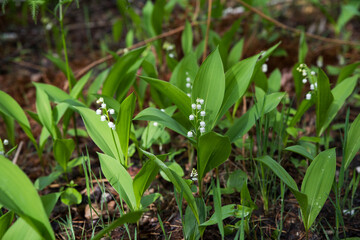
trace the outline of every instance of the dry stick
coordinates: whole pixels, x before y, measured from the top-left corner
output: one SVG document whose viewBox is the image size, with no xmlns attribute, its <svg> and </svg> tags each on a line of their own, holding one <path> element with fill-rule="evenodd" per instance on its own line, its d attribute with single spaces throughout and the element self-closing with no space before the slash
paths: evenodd
<svg viewBox="0 0 360 240">
<path fill-rule="evenodd" d="M 163 38 L 165 38 L 183 31 L 185 25 L 178 27 L 169 31 L 156 36 L 137 43 L 128 48 L 126 48 L 126 50 L 131 50 L 137 48 L 138 48 L 147 44 Z M 80 70 L 76 73 L 76 78 L 78 79 L 84 75 L 90 70 L 95 67 L 109 60 L 113 59 L 113 55 L 109 55 L 107 56 L 97 60 L 86 66 Z M 118 55 L 120 55 L 124 53 L 125 49 L 120 49 L 120 50 L 115 53 Z M 201 23 L 202 22 L 192 22 L 190 25 L 195 26 Z"/>
<path fill-rule="evenodd" d="M 204 49 L 202 60 L 202 62 L 204 62 L 206 58 L 207 54 L 207 49 L 209 34 L 211 20 L 212 4 L 212 0 L 208 0 L 208 9 L 207 24 L 205 40 Z"/>
<path fill-rule="evenodd" d="M 12 162 L 14 163 L 12 164 L 16 164 L 20 153 L 21 149 L 23 145 L 23 141 L 21 141 L 18 147 L 15 155 Z"/>
<path fill-rule="evenodd" d="M 284 29 L 294 32 L 300 35 L 302 31 L 298 29 L 291 27 L 288 26 L 266 15 L 261 11 L 260 10 L 253 7 L 241 0 L 236 0 L 240 3 L 247 8 L 253 12 L 257 14 L 262 18 L 267 20 L 273 23 L 277 26 Z M 305 35 L 310 38 L 316 39 L 322 41 L 341 45 L 345 45 L 360 46 L 360 42 L 355 42 L 338 39 L 328 38 L 313 34 L 305 32 Z"/>
</svg>

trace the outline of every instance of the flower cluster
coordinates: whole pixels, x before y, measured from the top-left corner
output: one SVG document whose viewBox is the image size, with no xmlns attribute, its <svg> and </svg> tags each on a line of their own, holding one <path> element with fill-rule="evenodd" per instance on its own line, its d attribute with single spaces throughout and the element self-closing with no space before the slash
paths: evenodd
<svg viewBox="0 0 360 240">
<path fill-rule="evenodd" d="M 164 49 L 168 52 L 168 56 L 171 58 L 175 58 L 174 49 L 175 49 L 175 45 L 168 42 L 165 42 L 163 45 L 163 49 Z"/>
<path fill-rule="evenodd" d="M 205 117 L 206 113 L 204 109 L 203 111 L 204 99 L 198 99 L 200 98 L 196 99 L 196 103 L 191 104 L 192 112 L 191 116 L 190 114 L 189 116 L 189 120 L 193 122 L 192 123 L 195 128 L 194 130 L 188 132 L 187 135 L 189 137 L 193 137 L 197 132 L 198 129 L 200 133 L 201 134 L 205 133 L 205 126 L 206 128 Z"/>
<path fill-rule="evenodd" d="M 198 180 L 197 176 L 198 178 L 198 174 L 195 168 L 193 168 L 191 173 L 190 176 L 191 180 L 193 181 L 197 181 Z"/>
<path fill-rule="evenodd" d="M 310 86 L 310 90 L 306 95 L 306 99 L 309 100 L 311 99 L 313 94 L 314 94 L 317 89 L 317 80 L 315 71 L 310 71 L 306 64 L 300 64 L 298 68 L 296 70 L 300 72 L 304 78 L 303 77 L 302 83 L 305 84 L 308 82 L 309 82 Z"/>
<path fill-rule="evenodd" d="M 111 129 L 115 130 L 115 124 L 111 121 L 110 116 L 111 115 L 115 114 L 115 110 L 110 108 L 111 109 L 107 109 L 106 103 L 105 103 L 103 98 L 101 96 L 96 102 L 97 104 L 101 104 L 100 105 L 99 109 L 96 110 L 96 114 L 101 116 L 100 117 L 101 121 L 108 121 L 108 125 Z"/>
<path fill-rule="evenodd" d="M 191 97 L 191 91 L 192 87 L 191 78 L 190 79 L 189 74 L 190 73 L 186 72 L 186 88 L 190 89 L 189 90 L 187 94 L 188 97 Z"/>
</svg>

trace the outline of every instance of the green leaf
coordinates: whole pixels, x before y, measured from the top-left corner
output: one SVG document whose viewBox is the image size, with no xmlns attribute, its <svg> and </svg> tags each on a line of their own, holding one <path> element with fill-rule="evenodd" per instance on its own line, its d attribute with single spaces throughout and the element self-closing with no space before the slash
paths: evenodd
<svg viewBox="0 0 360 240">
<path fill-rule="evenodd" d="M 360 147 L 360 133 L 359 135 L 360 129 L 360 113 L 353 122 L 350 127 L 347 137 L 345 150 L 344 154 L 343 165 L 345 170 L 348 168 L 351 162 L 354 158 L 357 152 L 359 151 Z"/>
<path fill-rule="evenodd" d="M 28 178 L 19 168 L 6 158 L 0 155 L 0 204 L 13 211 L 22 218 L 38 232 L 42 236 L 46 239 L 55 239 L 55 237 L 47 216 L 39 196 L 30 180 Z"/>
<path fill-rule="evenodd" d="M 306 40 L 304 31 L 302 31 L 300 36 L 299 45 L 299 58 L 298 62 L 300 63 L 304 63 L 305 61 L 308 50 L 308 47 L 306 43 Z"/>
<path fill-rule="evenodd" d="M 297 153 L 297 154 L 301 155 L 306 158 L 310 159 L 312 162 L 314 158 L 314 156 L 310 155 L 312 154 L 308 152 L 305 147 L 304 147 L 300 145 L 293 145 L 295 146 L 291 146 L 284 149 L 285 150 Z"/>
<path fill-rule="evenodd" d="M 134 120 L 138 120 L 155 121 L 184 136 L 188 135 L 187 134 L 187 130 L 180 124 L 175 120 L 165 113 L 155 108 L 147 108 L 140 112 L 134 119 Z"/>
<path fill-rule="evenodd" d="M 61 176 L 62 172 L 63 171 L 53 171 L 52 173 L 47 176 L 42 176 L 37 179 L 36 180 L 34 184 L 34 185 L 36 189 L 41 191 L 42 190 L 49 185 L 59 177 Z"/>
<path fill-rule="evenodd" d="M 281 165 L 271 158 L 271 157 L 267 156 L 263 156 L 259 158 L 255 160 L 257 160 L 269 167 L 275 174 L 277 176 L 289 187 L 291 191 L 294 195 L 298 202 L 300 206 L 302 214 L 306 216 L 307 215 L 308 205 L 307 195 L 299 191 L 295 181 L 294 180 Z"/>
<path fill-rule="evenodd" d="M 159 35 L 162 31 L 162 27 L 165 10 L 164 8 L 166 4 L 166 0 L 156 0 L 154 6 L 151 17 L 151 23 L 156 35 Z"/>
<path fill-rule="evenodd" d="M 147 161 L 142 167 L 140 171 L 138 172 L 133 180 L 133 190 L 135 195 L 137 208 L 140 208 L 140 203 L 141 203 L 143 198 L 142 197 L 147 188 L 148 188 L 157 175 L 159 171 L 159 168 L 154 161 Z M 142 207 L 147 207 L 142 204 Z"/>
<path fill-rule="evenodd" d="M 280 93 L 273 93 L 265 96 L 264 101 L 258 102 L 244 114 L 240 118 L 235 120 L 233 125 L 229 128 L 225 135 L 229 137 L 231 142 L 233 142 L 240 138 L 247 132 L 248 132 L 255 123 L 255 121 L 265 114 L 269 113 L 277 107 L 281 100 L 285 95 L 285 93 L 278 92 Z"/>
<path fill-rule="evenodd" d="M 113 230 L 117 227 L 124 224 L 134 223 L 138 222 L 138 221 L 142 215 L 145 211 L 146 210 L 142 210 L 138 211 L 134 211 L 126 214 L 122 216 L 114 221 L 108 226 L 95 235 L 92 239 L 93 240 L 99 240 L 107 233 Z"/>
<path fill-rule="evenodd" d="M 91 77 L 92 71 L 90 71 L 85 75 L 77 82 L 76 83 L 72 90 L 70 94 L 71 97 L 75 99 L 78 99 L 85 85 Z"/>
<path fill-rule="evenodd" d="M 356 85 L 358 79 L 358 75 L 354 75 L 356 76 L 350 77 L 348 78 L 339 83 L 331 92 L 333 96 L 333 100 L 327 110 L 326 114 L 326 118 L 319 132 L 319 135 L 321 135 L 331 123 L 341 108 L 344 104 L 346 100 L 352 93 Z"/>
<path fill-rule="evenodd" d="M 21 239 L 32 240 L 43 240 L 44 238 L 29 225 L 23 218 L 19 218 L 11 227 L 6 233 L 2 239 L 5 240 Z M 60 193 L 51 193 L 53 194 L 49 194 L 41 196 L 41 200 L 46 212 L 47 216 L 50 217 L 50 215 L 54 207 L 57 202 L 60 195 Z"/>
<path fill-rule="evenodd" d="M 241 61 L 232 67 L 226 72 L 225 77 L 225 85 L 226 83 L 224 97 L 221 108 L 217 117 L 217 120 L 220 120 L 222 116 L 224 116 L 228 109 L 244 95 L 250 84 L 251 80 L 259 54 Z"/>
<path fill-rule="evenodd" d="M 65 204 L 69 206 L 76 204 L 80 204 L 82 200 L 82 196 L 81 195 L 75 188 L 69 187 L 61 194 L 61 201 Z"/>
<path fill-rule="evenodd" d="M 11 96 L 4 92 L 0 90 L 0 111 L 4 114 L 16 120 L 29 138 L 32 141 L 36 148 L 37 148 L 37 144 L 35 139 L 33 136 L 29 122 L 24 112 L 20 106 Z"/>
<path fill-rule="evenodd" d="M 89 86 L 87 94 L 86 105 L 89 105 L 97 98 L 93 95 L 97 93 L 110 72 L 110 70 L 109 68 L 104 70 L 99 74 L 97 76 L 90 86 Z"/>
<path fill-rule="evenodd" d="M 50 54 L 45 54 L 46 58 L 47 58 L 58 68 L 62 71 L 66 78 L 67 78 L 67 76 L 66 63 L 59 58 L 57 57 L 55 57 Z M 72 86 L 74 86 L 76 82 L 76 79 L 74 74 L 70 68 L 69 69 L 69 74 L 70 78 L 69 81 L 70 81 Z"/>
<path fill-rule="evenodd" d="M 153 78 L 143 76 L 139 76 L 147 82 L 153 87 L 169 98 L 178 108 L 183 114 L 183 115 L 188 116 L 192 113 L 191 108 L 191 101 L 189 97 L 181 90 L 177 87 L 168 82 L 160 80 Z"/>
<path fill-rule="evenodd" d="M 98 153 L 102 171 L 109 182 L 119 194 L 121 198 L 125 201 L 129 208 L 133 211 L 137 209 L 137 201 L 134 193 L 133 182 L 132 178 L 123 166 L 115 159 L 109 156 L 104 154 Z"/>
<path fill-rule="evenodd" d="M 107 122 L 102 122 L 97 114 L 92 110 L 87 108 L 77 107 L 77 109 L 81 115 L 84 122 L 86 128 L 91 138 L 98 147 L 106 154 L 110 156 L 118 159 L 122 164 L 124 161 L 123 154 L 119 148 L 120 144 L 118 139 L 117 133 L 110 128 L 108 126 Z M 114 139 L 113 137 L 112 133 L 114 135 Z"/>
<path fill-rule="evenodd" d="M 335 175 L 336 165 L 336 155 L 335 148 L 321 152 L 310 165 L 306 172 L 301 188 L 302 192 L 307 195 L 308 199 L 308 215 L 303 216 L 304 225 L 306 230 L 310 228 L 323 206 L 331 190 Z"/>
<path fill-rule="evenodd" d="M 202 180 L 206 173 L 215 168 L 219 166 L 226 161 L 229 156 L 231 152 L 231 146 L 229 138 L 227 136 L 223 136 L 214 132 L 209 132 L 209 133 L 202 135 L 199 140 L 198 147 L 198 158 L 197 169 L 198 175 L 200 180 Z"/>
<path fill-rule="evenodd" d="M 311 100 L 308 100 L 304 99 L 301 103 L 295 114 L 291 120 L 289 126 L 290 127 L 294 127 L 296 124 L 301 118 L 304 114 L 315 102 L 315 98 L 311 98 Z"/>
<path fill-rule="evenodd" d="M 201 66 L 195 78 L 192 91 L 192 102 L 195 103 L 197 98 L 204 99 L 205 101 L 203 107 L 206 113 L 205 121 L 209 127 L 206 130 L 206 132 L 210 131 L 216 124 L 217 115 L 221 107 L 224 96 L 225 90 L 225 76 L 223 66 L 220 55 L 218 49 L 217 49 L 209 55 Z"/>
<path fill-rule="evenodd" d="M 324 130 L 324 125 L 327 120 L 328 117 L 327 112 L 334 98 L 330 90 L 330 85 L 329 80 L 325 73 L 320 68 L 318 76 L 318 85 L 316 103 L 316 128 L 317 136 L 321 135 L 325 129 Z"/>
<path fill-rule="evenodd" d="M 355 16 L 360 16 L 360 12 L 358 10 L 358 4 L 353 4 L 349 3 L 351 4 L 341 4 L 341 12 L 339 18 L 338 16 L 336 27 L 335 26 L 336 33 L 339 33 L 349 20 Z M 356 2 L 355 0 L 354 2 Z"/>
<path fill-rule="evenodd" d="M 360 61 L 353 63 L 346 66 L 342 68 L 339 74 L 337 81 L 337 85 L 343 81 L 345 79 L 351 76 L 355 70 L 359 67 L 360 63 Z"/>
<path fill-rule="evenodd" d="M 123 88 L 126 83 L 127 77 L 126 79 L 127 74 L 133 72 L 132 67 L 134 64 L 140 57 L 142 53 L 145 49 L 147 47 L 143 47 L 134 50 L 119 58 L 113 66 L 110 72 L 103 85 L 102 94 L 109 97 L 113 97 L 114 95 L 117 91 L 119 87 Z"/>
<path fill-rule="evenodd" d="M 180 177 L 183 177 L 184 176 L 184 172 L 181 166 L 177 163 L 173 161 L 169 162 L 165 162 L 165 165 L 170 169 L 177 173 Z M 163 171 L 160 171 L 160 174 L 165 180 L 170 182 L 170 180 L 167 176 Z"/>
<path fill-rule="evenodd" d="M 221 59 L 223 63 L 225 69 L 227 69 L 227 64 L 228 54 L 230 47 L 231 43 L 233 43 L 236 32 L 239 28 L 240 27 L 241 19 L 238 19 L 238 20 L 234 22 L 230 28 L 223 36 L 219 44 L 219 52 L 221 56 Z"/>
<path fill-rule="evenodd" d="M 231 173 L 227 181 L 227 188 L 235 189 L 237 192 L 241 192 L 243 185 L 247 183 L 247 177 L 246 173 L 239 169 Z"/>
<path fill-rule="evenodd" d="M 182 193 L 188 204 L 194 214 L 197 221 L 199 224 L 199 216 L 197 206 L 194 198 L 192 194 L 191 190 L 186 182 L 180 177 L 172 170 L 169 168 L 160 160 L 154 155 L 153 154 L 148 152 L 141 149 L 142 152 L 152 161 L 154 161 L 167 176 L 171 181 L 174 185 L 177 191 Z"/>
<path fill-rule="evenodd" d="M 194 80 L 199 68 L 197 63 L 196 58 L 193 52 L 190 52 L 181 60 L 175 68 L 171 76 L 170 83 L 176 86 L 184 92 L 186 93 L 190 93 L 191 89 L 186 87 L 186 82 L 187 84 L 186 78 L 189 77 L 190 79 L 190 83 L 194 82 L 191 80 Z"/>
<path fill-rule="evenodd" d="M 64 172 L 67 172 L 67 164 L 75 148 L 75 144 L 73 140 L 71 139 L 55 139 L 54 144 L 53 151 L 55 159 L 58 163 L 63 169 Z"/>
<path fill-rule="evenodd" d="M 141 200 L 141 206 L 144 208 L 148 207 L 148 206 L 154 202 L 160 197 L 161 197 L 161 194 L 159 193 L 152 193 L 154 194 L 150 194 L 142 197 Z"/>
<path fill-rule="evenodd" d="M 278 68 L 274 70 L 269 77 L 268 82 L 268 89 L 272 92 L 276 92 L 280 91 L 281 85 L 281 73 L 279 69 Z"/>
<path fill-rule="evenodd" d="M 191 52 L 192 52 L 193 40 L 193 36 L 191 24 L 187 21 L 186 21 L 184 30 L 183 30 L 181 38 L 181 42 L 184 55 L 186 55 Z"/>
<path fill-rule="evenodd" d="M 120 110 L 118 114 L 117 120 L 115 124 L 117 134 L 118 134 L 122 152 L 123 152 L 124 156 L 125 163 L 127 163 L 128 150 L 129 142 L 130 131 L 131 127 L 132 119 L 134 113 L 136 101 L 136 96 L 132 93 L 122 102 L 120 106 Z"/>
<path fill-rule="evenodd" d="M 12 211 L 10 211 L 0 217 L 0 239 L 2 239 L 2 238 L 10 226 L 13 220 L 14 214 L 14 212 Z"/>
<path fill-rule="evenodd" d="M 251 213 L 251 208 L 250 208 L 243 206 L 234 204 L 230 204 L 221 207 L 222 216 L 222 220 L 227 219 L 225 218 L 232 217 L 243 218 L 247 216 Z M 216 224 L 217 222 L 217 220 L 215 214 L 213 214 L 209 220 L 201 224 L 200 223 L 200 228 Z M 241 209 L 245 209 L 244 214 L 242 214 L 243 210 Z"/>
<path fill-rule="evenodd" d="M 241 58 L 243 52 L 244 38 L 241 39 L 241 40 L 237 42 L 231 50 L 227 60 L 227 66 L 226 70 L 229 69 L 235 65 Z"/>
</svg>

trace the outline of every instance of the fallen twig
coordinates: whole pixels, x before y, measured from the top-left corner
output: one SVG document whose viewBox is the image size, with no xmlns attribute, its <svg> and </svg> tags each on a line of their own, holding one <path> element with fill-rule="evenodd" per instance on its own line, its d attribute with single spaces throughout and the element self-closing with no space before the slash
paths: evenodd
<svg viewBox="0 0 360 240">
<path fill-rule="evenodd" d="M 288 26 L 268 16 L 258 9 L 253 7 L 241 0 L 237 0 L 238 2 L 247 8 L 251 11 L 257 14 L 262 18 L 267 20 L 271 22 L 277 26 L 286 30 L 297 33 L 297 34 L 301 34 L 302 31 L 298 29 L 291 27 Z M 341 45 L 345 45 L 360 46 L 360 42 L 355 42 L 338 39 L 328 38 L 313 34 L 305 32 L 305 35 L 310 38 L 316 39 L 322 41 Z"/>
<path fill-rule="evenodd" d="M 21 149 L 23 145 L 23 141 L 21 141 L 18 147 L 12 162 L 14 163 L 12 164 L 16 164 L 20 153 Z"/>
</svg>

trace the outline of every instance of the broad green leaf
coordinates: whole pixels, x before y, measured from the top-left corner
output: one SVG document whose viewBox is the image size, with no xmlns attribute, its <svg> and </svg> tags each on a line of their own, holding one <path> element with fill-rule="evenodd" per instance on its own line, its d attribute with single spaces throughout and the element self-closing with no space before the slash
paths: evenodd
<svg viewBox="0 0 360 240">
<path fill-rule="evenodd" d="M 8 211 L 8 212 L 0 217 L 0 239 L 2 239 L 2 238 L 10 226 L 13 220 L 14 214 L 14 212 L 12 211 Z"/>
<path fill-rule="evenodd" d="M 166 4 L 166 0 L 156 0 L 154 6 L 151 17 L 151 23 L 156 35 L 159 35 L 162 31 L 162 27 L 165 10 L 164 8 Z"/>
<path fill-rule="evenodd" d="M 47 176 L 42 176 L 37 179 L 36 180 L 34 184 L 34 185 L 36 189 L 41 191 L 42 190 L 49 185 L 59 177 L 62 175 L 62 171 L 53 171 L 52 173 Z"/>
<path fill-rule="evenodd" d="M 191 93 L 191 88 L 187 88 L 186 85 L 187 81 L 185 80 L 190 77 L 190 82 L 188 83 L 192 84 L 193 80 L 194 80 L 196 75 L 199 68 L 197 63 L 196 58 L 193 52 L 190 52 L 183 58 L 175 68 L 171 76 L 170 83 L 171 83 L 176 86 L 184 92 L 187 93 Z"/>
<path fill-rule="evenodd" d="M 93 110 L 86 108 L 81 107 L 77 107 L 77 109 L 81 115 L 84 122 L 86 128 L 91 138 L 98 147 L 106 154 L 110 156 L 115 158 L 122 163 L 124 162 L 123 153 L 122 155 L 119 139 L 116 132 L 109 128 L 107 121 L 103 122 L 100 120 L 100 116 L 96 114 Z"/>
<path fill-rule="evenodd" d="M 67 164 L 75 148 L 75 144 L 73 140 L 71 139 L 55 139 L 54 144 L 53 151 L 55 159 L 62 168 L 64 172 L 67 172 Z"/>
<path fill-rule="evenodd" d="M 151 85 L 151 87 L 155 88 L 163 94 L 167 96 L 178 108 L 185 116 L 189 116 L 192 113 L 191 108 L 191 101 L 189 97 L 181 90 L 177 87 L 168 82 L 156 79 L 143 76 L 139 76 Z"/>
<path fill-rule="evenodd" d="M 126 164 L 127 162 L 128 150 L 129 142 L 130 130 L 133 116 L 135 108 L 136 100 L 135 94 L 131 93 L 133 94 L 130 95 L 121 103 L 120 108 L 117 119 L 115 125 L 117 134 L 118 134 L 122 152 L 124 155 L 124 160 Z"/>
<path fill-rule="evenodd" d="M 130 175 L 122 165 L 115 159 L 109 156 L 104 154 L 98 153 L 102 171 L 109 182 L 119 194 L 121 198 L 125 201 L 129 208 L 133 211 L 137 209 L 137 201 L 134 192 L 133 181 Z"/>
<path fill-rule="evenodd" d="M 344 155 L 343 163 L 344 169 L 347 169 L 354 158 L 357 152 L 359 151 L 360 147 L 360 113 L 356 118 L 351 125 L 349 130 L 348 131 L 347 139 L 346 144 Z"/>
<path fill-rule="evenodd" d="M 358 75 L 354 75 L 356 76 L 350 77 L 348 78 L 339 83 L 331 92 L 333 96 L 333 100 L 328 108 L 326 113 L 327 117 L 324 122 L 319 132 L 319 135 L 321 135 L 331 123 L 341 108 L 344 104 L 346 100 L 352 93 L 356 85 L 358 79 Z"/>
<path fill-rule="evenodd" d="M 184 172 L 182 168 L 179 164 L 174 161 L 169 161 L 171 162 L 165 162 L 165 165 L 170 169 L 177 173 L 180 177 L 183 177 L 184 176 Z M 167 176 L 163 171 L 160 171 L 160 174 L 165 180 L 170 182 L 170 180 Z"/>
<path fill-rule="evenodd" d="M 80 204 L 82 200 L 82 196 L 75 188 L 69 187 L 63 192 L 62 191 L 61 197 L 61 201 L 65 204 L 69 206 L 77 204 Z"/>
<path fill-rule="evenodd" d="M 19 168 L 6 158 L 0 155 L 0 204 L 13 211 L 22 218 L 38 232 L 42 236 L 46 239 L 55 239 L 55 237 L 47 216 L 39 196 L 30 180 L 28 178 Z"/>
<path fill-rule="evenodd" d="M 142 197 L 141 200 L 141 207 L 144 208 L 148 207 L 148 206 L 154 202 L 160 197 L 161 197 L 161 194 L 159 193 L 152 193 L 154 194 L 150 194 Z"/>
<path fill-rule="evenodd" d="M 194 214 L 197 221 L 199 224 L 199 215 L 195 200 L 192 194 L 191 190 L 186 182 L 180 177 L 172 170 L 168 168 L 165 164 L 154 155 L 153 154 L 148 152 L 141 149 L 142 152 L 152 161 L 154 161 L 167 176 L 171 181 L 174 185 L 176 189 L 178 192 L 182 192 L 184 197 L 188 204 Z"/>
<path fill-rule="evenodd" d="M 256 121 L 258 119 L 263 115 L 269 113 L 277 107 L 281 100 L 285 95 L 285 93 L 278 92 L 280 93 L 273 93 L 265 96 L 264 101 L 257 103 L 238 119 L 236 119 L 234 123 L 228 130 L 225 135 L 229 137 L 231 142 L 233 142 L 242 137 L 245 133 L 249 131 Z"/>
<path fill-rule="evenodd" d="M 231 50 L 227 60 L 226 70 L 231 68 L 232 67 L 241 59 L 243 51 L 244 39 L 243 37 L 241 40 L 237 42 Z"/>
<path fill-rule="evenodd" d="M 198 145 L 198 157 L 197 170 L 200 181 L 204 177 L 206 173 L 215 168 L 219 166 L 226 161 L 229 156 L 231 152 L 231 144 L 229 139 L 227 136 L 223 136 L 214 132 L 209 132 L 209 133 L 202 135 L 199 140 Z"/>
<path fill-rule="evenodd" d="M 272 92 L 276 92 L 280 91 L 281 85 L 281 73 L 279 69 L 278 68 L 274 70 L 269 77 L 268 82 L 268 89 Z"/>
<path fill-rule="evenodd" d="M 138 222 L 138 221 L 142 215 L 145 211 L 143 210 L 139 210 L 141 211 L 136 211 L 130 212 L 122 216 L 114 221 L 108 226 L 95 235 L 92 239 L 93 240 L 98 240 L 102 239 L 103 235 L 104 235 L 109 232 L 110 232 L 115 229 L 115 228 L 124 224 L 134 223 Z"/>
<path fill-rule="evenodd" d="M 358 1 L 353 1 L 357 4 L 350 4 L 352 3 L 346 4 L 341 4 L 341 12 L 339 18 L 337 19 L 337 23 L 335 28 L 337 35 L 341 30 L 346 24 L 349 20 L 355 16 L 360 16 L 360 12 L 358 10 L 358 3 L 356 3 Z"/>
<path fill-rule="evenodd" d="M 217 115 L 221 107 L 224 96 L 225 90 L 225 76 L 223 66 L 220 55 L 218 49 L 217 49 L 209 55 L 204 62 L 200 67 L 194 81 L 191 98 L 192 99 L 192 103 L 196 103 L 196 98 L 204 99 L 204 104 L 202 109 L 206 111 L 205 121 L 207 125 L 206 132 L 208 132 L 214 127 L 216 123 Z"/>
<path fill-rule="evenodd" d="M 327 120 L 328 117 L 327 112 L 334 98 L 330 90 L 330 85 L 329 80 L 325 73 L 320 68 L 319 72 L 317 85 L 318 84 L 317 94 L 316 101 L 316 128 L 317 136 L 320 136 L 324 130 L 324 125 Z"/>
<path fill-rule="evenodd" d="M 307 158 L 311 160 L 312 162 L 314 158 L 314 156 L 310 155 L 312 154 L 308 152 L 305 147 L 304 147 L 300 145 L 293 145 L 295 146 L 291 146 L 284 149 L 285 150 L 297 153 L 298 154 L 302 155 L 302 156 Z"/>
<path fill-rule="evenodd" d="M 221 108 L 217 117 L 217 120 L 220 120 L 222 116 L 224 116 L 228 109 L 244 95 L 248 88 L 250 84 L 254 69 L 259 55 L 254 56 L 249 58 L 241 61 L 232 67 L 226 72 L 225 77 L 225 90 L 224 97 Z"/>
<path fill-rule="evenodd" d="M 345 79 L 351 76 L 356 69 L 360 66 L 360 61 L 353 63 L 346 66 L 342 68 L 339 74 L 337 81 L 337 85 L 343 81 Z"/>
<path fill-rule="evenodd" d="M 307 170 L 301 187 L 301 192 L 307 195 L 308 199 L 308 215 L 306 216 L 303 215 L 303 219 L 306 231 L 310 228 L 323 206 L 331 190 L 335 175 L 336 165 L 336 155 L 335 148 L 321 152 L 318 156 L 317 155 Z"/>
<path fill-rule="evenodd" d="M 72 90 L 70 94 L 71 97 L 75 99 L 78 99 L 85 85 L 91 77 L 92 71 L 90 71 L 85 75 L 77 82 L 76 83 Z"/>
<path fill-rule="evenodd" d="M 309 100 L 304 99 L 301 103 L 298 109 L 293 117 L 290 122 L 289 127 L 294 127 L 296 124 L 301 118 L 304 114 L 315 102 L 315 98 L 312 98 Z"/>
<path fill-rule="evenodd" d="M 44 238 L 29 225 L 23 218 L 19 218 L 11 227 L 6 233 L 2 239 L 3 240 L 23 239 L 30 240 L 43 240 Z M 57 202 L 60 195 L 60 193 L 51 193 L 53 194 L 49 194 L 41 196 L 41 200 L 46 212 L 47 216 L 50 217 L 50 215 L 54 207 Z"/>
<path fill-rule="evenodd" d="M 106 69 L 99 74 L 97 76 L 90 86 L 89 86 L 87 94 L 86 105 L 89 105 L 97 98 L 93 95 L 96 94 L 99 90 L 101 86 L 102 86 L 110 71 L 109 67 L 108 69 Z"/>
<path fill-rule="evenodd" d="M 124 88 L 123 84 L 127 84 L 125 83 L 127 73 L 129 73 L 132 66 L 140 57 L 142 53 L 145 49 L 145 47 L 143 47 L 132 51 L 123 56 L 118 59 L 111 69 L 110 72 L 103 85 L 102 94 L 109 97 L 113 97 L 114 95 L 117 91 L 119 87 Z"/>
<path fill-rule="evenodd" d="M 307 195 L 299 191 L 295 181 L 294 180 L 281 165 L 274 160 L 270 157 L 266 155 L 255 160 L 257 160 L 269 167 L 275 174 L 277 176 L 289 187 L 291 191 L 294 195 L 298 202 L 300 206 L 302 214 L 306 216 L 308 208 L 308 202 Z"/>
<path fill-rule="evenodd" d="M 247 177 L 246 173 L 239 169 L 231 173 L 227 181 L 227 183 L 226 187 L 229 188 L 234 189 L 238 192 L 241 192 L 243 185 L 247 183 Z"/>
<path fill-rule="evenodd" d="M 142 197 L 147 188 L 148 188 L 157 175 L 159 171 L 159 168 L 154 161 L 149 160 L 144 164 L 143 165 L 140 171 L 138 172 L 133 180 L 133 190 L 135 195 L 137 208 L 140 208 L 140 204 L 142 200 Z M 142 206 L 144 207 L 143 203 Z"/>
<path fill-rule="evenodd" d="M 234 204 L 230 204 L 221 207 L 222 216 L 222 220 L 227 219 L 225 218 L 232 217 L 243 218 L 247 216 L 251 213 L 251 208 L 250 208 L 243 206 Z M 200 223 L 200 228 L 216 224 L 217 222 L 217 220 L 214 213 L 209 220 L 201 224 Z M 244 213 L 243 215 L 243 210 L 241 209 L 244 209 Z"/>
<path fill-rule="evenodd" d="M 180 124 L 175 120 L 165 113 L 155 108 L 147 108 L 140 112 L 134 119 L 134 120 L 138 120 L 155 121 L 184 136 L 188 135 L 187 134 L 187 130 Z"/>
<path fill-rule="evenodd" d="M 13 147 L 15 144 L 15 122 L 13 117 L 12 119 L 12 117 L 2 113 L 0 109 L 0 116 L 3 120 L 5 124 L 6 128 L 6 132 L 8 139 Z"/>
<path fill-rule="evenodd" d="M 67 79 L 67 75 L 66 62 L 57 57 L 55 57 L 50 54 L 45 54 L 45 55 L 50 61 L 54 63 L 56 67 L 60 69 L 64 74 Z M 72 86 L 74 86 L 76 82 L 76 79 L 74 74 L 70 68 L 69 69 L 69 73 L 70 77 L 69 81 L 70 81 Z"/>
<path fill-rule="evenodd" d="M 4 92 L 0 90 L 0 112 L 16 120 L 29 138 L 32 141 L 36 148 L 37 148 L 37 144 L 35 139 L 33 136 L 29 122 L 24 112 L 20 106 L 11 96 Z"/>
<path fill-rule="evenodd" d="M 192 52 L 193 42 L 193 36 L 191 24 L 187 21 L 186 21 L 184 30 L 183 30 L 181 38 L 181 42 L 184 55 L 186 55 L 191 52 Z"/>
<path fill-rule="evenodd" d="M 239 28 L 240 27 L 241 19 L 238 19 L 238 20 L 234 22 L 230 28 L 223 36 L 219 44 L 219 52 L 225 69 L 227 69 L 227 62 L 230 45 L 233 43 L 236 32 Z"/>
<path fill-rule="evenodd" d="M 299 45 L 299 54 L 298 58 L 299 56 L 298 62 L 300 63 L 304 63 L 305 61 L 308 50 L 308 46 L 307 45 L 304 31 L 302 31 L 300 36 Z"/>
</svg>

